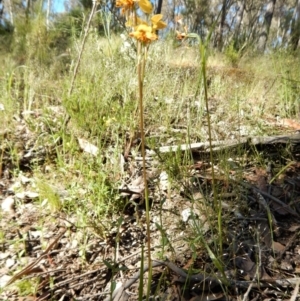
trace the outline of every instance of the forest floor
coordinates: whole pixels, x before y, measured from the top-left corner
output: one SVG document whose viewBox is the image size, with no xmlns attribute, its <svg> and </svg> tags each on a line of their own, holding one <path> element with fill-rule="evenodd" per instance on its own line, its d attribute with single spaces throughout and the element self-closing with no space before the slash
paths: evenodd
<svg viewBox="0 0 300 301">
<path fill-rule="evenodd" d="M 208 140 L 195 137 L 188 146 L 176 137 L 187 137 L 189 127 L 184 126 L 187 116 L 175 116 L 169 130 L 162 126 L 150 127 L 146 134 L 148 140 L 164 137 L 157 148 L 150 142 L 147 148 L 147 169 L 151 207 L 151 250 L 153 266 L 152 300 L 180 300 L 184 301 L 221 300 L 299 300 L 300 279 L 300 122 L 295 118 L 279 117 L 265 108 L 258 118 L 268 130 L 259 135 L 256 127 L 261 126 L 238 109 L 239 121 L 231 115 L 227 119 L 226 107 L 221 107 L 224 98 L 212 93 L 210 101 L 210 116 L 213 123 L 213 163 L 210 156 Z M 65 151 L 66 146 L 63 135 L 55 136 L 56 131 L 48 120 L 58 123 L 64 112 L 62 105 L 58 103 L 47 108 L 47 113 L 36 108 L 13 115 L 9 128 L 1 130 L 0 197 L 1 201 L 0 260 L 0 300 L 139 300 L 138 292 L 147 282 L 147 259 L 144 190 L 141 172 L 140 138 L 124 140 L 121 150 L 110 148 L 99 154 L 99 146 L 76 130 L 76 122 L 72 119 L 65 132 L 74 138 L 77 149 Z M 250 115 L 265 104 L 262 99 L 249 109 Z M 98 199 L 91 201 L 96 189 L 102 189 Z M 109 175 L 111 165 L 120 171 Z M 238 68 L 231 68 L 227 70 L 237 76 Z M 172 99 L 165 99 L 165 106 L 172 105 Z M 82 174 L 86 164 L 88 173 Z M 142 263 L 144 276 L 140 278 Z M 112 116 L 108 123 L 117 121 Z M 191 110 L 181 106 L 180 111 Z M 109 169 L 98 170 L 99 165 Z M 95 163 L 100 156 L 101 165 Z M 271 83 L 265 90 L 273 88 Z M 92 188 L 91 179 L 96 183 Z"/>
</svg>

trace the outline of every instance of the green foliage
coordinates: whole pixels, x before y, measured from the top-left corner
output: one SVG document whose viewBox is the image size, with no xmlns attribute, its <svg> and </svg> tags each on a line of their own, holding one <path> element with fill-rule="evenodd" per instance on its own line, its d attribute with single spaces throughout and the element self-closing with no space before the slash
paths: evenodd
<svg viewBox="0 0 300 301">
<path fill-rule="evenodd" d="M 298 117 L 300 112 L 300 94 L 299 67 L 300 61 L 299 57 L 288 51 L 278 51 L 271 55 L 272 62 L 275 70 L 280 75 L 278 79 L 278 95 L 280 102 L 278 106 L 282 117 L 289 117 L 294 116 Z"/>
<path fill-rule="evenodd" d="M 6 20 L 2 20 L 2 22 L 0 22 L 0 54 L 3 53 L 4 55 L 11 49 L 11 45 L 13 36 L 13 26 Z"/>
<path fill-rule="evenodd" d="M 225 56 L 227 60 L 228 60 L 231 65 L 236 66 L 237 66 L 240 59 L 240 54 L 238 50 L 236 48 L 234 44 L 234 42 L 233 42 L 229 44 L 225 50 Z"/>
<path fill-rule="evenodd" d="M 287 71 L 283 73 L 283 75 L 281 79 L 282 91 L 282 97 L 284 105 L 283 104 L 284 115 L 287 116 L 297 116 L 298 118 L 300 111 L 300 82 L 294 79 L 295 78 L 292 73 L 288 70 L 285 70 Z"/>
<path fill-rule="evenodd" d="M 62 206 L 58 193 L 54 191 L 53 187 L 50 186 L 46 181 L 46 179 L 42 179 L 44 180 L 39 180 L 35 183 L 37 183 L 37 187 L 39 192 L 39 196 L 41 203 L 45 203 L 43 205 L 45 206 L 46 204 L 49 205 L 49 206 L 53 212 L 57 212 L 61 210 Z"/>
<path fill-rule="evenodd" d="M 63 43 L 73 37 L 78 38 L 81 34 L 84 28 L 85 16 L 85 14 L 78 8 L 74 9 L 72 9 L 72 10 L 65 14 L 63 14 L 57 17 L 54 24 L 55 31 L 57 32 L 57 42 L 59 43 Z"/>
<path fill-rule="evenodd" d="M 33 283 L 31 279 L 27 280 L 24 279 L 16 283 L 17 288 L 19 292 L 19 296 L 22 296 L 35 295 L 37 286 L 37 284 L 35 285 L 33 285 Z"/>
</svg>

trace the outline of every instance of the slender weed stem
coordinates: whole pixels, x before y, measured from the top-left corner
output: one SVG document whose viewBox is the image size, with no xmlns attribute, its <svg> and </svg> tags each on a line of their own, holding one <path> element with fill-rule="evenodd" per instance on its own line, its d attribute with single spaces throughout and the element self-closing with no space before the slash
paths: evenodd
<svg viewBox="0 0 300 301">
<path fill-rule="evenodd" d="M 145 64 L 146 56 L 146 48 L 142 47 L 141 42 L 138 42 L 138 75 L 139 97 L 139 112 L 141 140 L 141 145 L 143 172 L 143 178 L 145 190 L 144 196 L 146 209 L 147 238 L 148 258 L 148 266 L 149 268 L 148 273 L 148 277 L 147 296 L 151 295 L 150 294 L 152 273 L 151 247 L 150 226 L 150 209 L 149 202 L 148 187 L 146 167 L 145 139 L 144 124 L 144 112 L 143 95 L 144 73 Z"/>
</svg>

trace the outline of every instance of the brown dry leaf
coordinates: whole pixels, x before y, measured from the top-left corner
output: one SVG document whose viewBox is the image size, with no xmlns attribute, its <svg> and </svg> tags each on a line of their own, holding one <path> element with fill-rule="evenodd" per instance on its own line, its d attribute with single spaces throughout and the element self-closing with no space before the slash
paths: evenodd
<svg viewBox="0 0 300 301">
<path fill-rule="evenodd" d="M 256 172 L 258 173 L 257 178 L 257 186 L 259 189 L 260 190 L 264 192 L 268 192 L 267 182 L 265 176 L 263 174 Z"/>
<path fill-rule="evenodd" d="M 291 129 L 299 130 L 300 128 L 300 123 L 297 121 L 292 119 L 284 118 L 282 118 L 280 124 L 281 124 L 286 127 L 293 128 Z"/>
<path fill-rule="evenodd" d="M 294 225 L 292 226 L 288 229 L 290 232 L 296 232 L 300 227 L 300 225 Z"/>
<path fill-rule="evenodd" d="M 270 230 L 268 221 L 258 221 L 257 224 L 257 230 L 259 234 L 259 236 L 265 245 L 269 248 L 273 247 L 272 246 L 272 237 L 271 232 Z"/>
<path fill-rule="evenodd" d="M 275 242 L 274 240 L 273 245 L 273 249 L 277 252 L 281 252 L 285 250 L 285 246 L 279 243 L 280 242 Z"/>
<path fill-rule="evenodd" d="M 296 273 L 294 274 L 299 274 L 300 272 L 300 267 L 296 267 L 294 272 Z"/>
<path fill-rule="evenodd" d="M 259 269 L 256 264 L 256 263 L 253 262 L 248 255 L 244 255 L 243 257 L 238 257 L 235 259 L 235 263 L 238 269 L 242 270 L 241 271 L 252 279 L 258 274 L 259 274 L 257 278 L 261 279 L 262 280 L 267 280 L 272 278 L 266 273 L 266 272 L 263 266 Z"/>
<path fill-rule="evenodd" d="M 276 203 L 278 202 L 271 201 L 270 204 L 272 207 L 276 212 L 277 213 L 281 215 L 286 215 L 290 213 L 292 212 L 290 211 L 293 211 L 290 206 L 286 204 L 286 205 L 283 206 L 283 205 Z"/>
<path fill-rule="evenodd" d="M 139 194 L 143 192 L 145 187 L 144 185 L 144 181 L 142 176 L 141 176 L 137 178 L 131 182 L 132 183 L 128 185 L 128 189 L 131 191 Z"/>
</svg>

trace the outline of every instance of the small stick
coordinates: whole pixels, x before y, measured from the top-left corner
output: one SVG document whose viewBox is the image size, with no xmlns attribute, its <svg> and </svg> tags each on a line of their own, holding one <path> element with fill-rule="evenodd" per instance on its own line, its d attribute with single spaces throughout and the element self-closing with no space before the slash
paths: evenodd
<svg viewBox="0 0 300 301">
<path fill-rule="evenodd" d="M 13 276 L 5 285 L 4 287 L 6 287 L 22 277 L 23 276 L 32 273 L 34 266 L 35 266 L 44 258 L 48 256 L 48 254 L 52 248 L 53 249 L 56 246 L 58 242 L 65 233 L 67 229 L 63 229 L 59 235 L 52 241 L 41 255 L 39 258 L 38 258 L 33 262 L 28 265 L 18 273 Z"/>
</svg>

